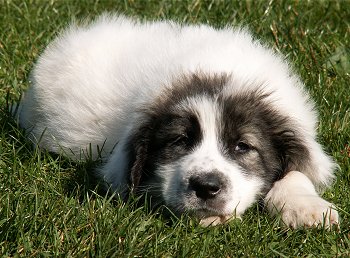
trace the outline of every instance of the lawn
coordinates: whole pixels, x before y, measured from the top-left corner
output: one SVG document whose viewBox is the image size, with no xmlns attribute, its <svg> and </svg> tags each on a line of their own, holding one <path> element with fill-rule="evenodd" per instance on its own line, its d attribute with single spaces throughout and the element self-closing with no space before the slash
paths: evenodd
<svg viewBox="0 0 350 258">
<path fill-rule="evenodd" d="M 40 257 L 44 256 L 87 257 L 232 257 L 240 256 L 259 257 L 350 256 L 350 89 L 350 1 L 198 1 L 164 1 L 150 0 L 100 1 L 32 0 L 22 1 L 0 0 L 0 257 Z M 300 75 L 315 101 L 320 115 L 319 138 L 329 153 L 333 155 L 340 166 L 333 187 L 324 193 L 324 197 L 337 205 L 342 222 L 339 230 L 310 229 L 288 230 L 280 227 L 278 219 L 270 218 L 267 213 L 256 205 L 249 209 L 241 221 L 236 220 L 227 225 L 210 228 L 201 228 L 195 221 L 185 217 L 165 219 L 156 212 L 149 212 L 146 206 L 137 207 L 132 199 L 127 204 L 96 193 L 95 184 L 88 175 L 94 165 L 90 162 L 74 163 L 60 156 L 44 153 L 32 148 L 31 144 L 24 138 L 24 133 L 8 113 L 8 106 L 19 99 L 20 95 L 29 85 L 29 74 L 37 57 L 51 40 L 73 19 L 90 19 L 105 11 L 119 12 L 145 19 L 173 19 L 187 23 L 209 23 L 216 27 L 231 25 L 245 25 L 266 44 L 285 55 L 296 71 Z"/>
</svg>

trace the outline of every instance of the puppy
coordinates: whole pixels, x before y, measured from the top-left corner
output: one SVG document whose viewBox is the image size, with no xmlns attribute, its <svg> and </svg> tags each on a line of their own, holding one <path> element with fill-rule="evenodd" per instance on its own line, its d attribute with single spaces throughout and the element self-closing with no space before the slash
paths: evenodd
<svg viewBox="0 0 350 258">
<path fill-rule="evenodd" d="M 214 225 L 226 222 L 233 217 L 240 217 L 256 200 L 263 199 L 271 215 L 280 214 L 285 225 L 294 228 L 304 226 L 308 227 L 322 225 L 328 227 L 339 222 L 338 215 L 332 204 L 321 198 L 316 191 L 330 185 L 336 165 L 316 140 L 317 115 L 314 106 L 298 77 L 281 57 L 252 38 L 246 30 L 234 28 L 215 29 L 206 25 L 181 25 L 174 22 L 157 21 L 144 23 L 121 16 L 104 15 L 92 23 L 81 26 L 73 25 L 54 40 L 41 55 L 32 73 L 31 86 L 21 102 L 20 125 L 28 131 L 29 138 L 42 149 L 64 154 L 77 160 L 85 156 L 95 158 L 102 156 L 106 163 L 97 171 L 106 188 L 125 196 L 131 191 L 137 194 L 148 193 L 156 203 L 165 204 L 176 214 L 187 213 L 199 219 L 202 225 Z"/>
</svg>

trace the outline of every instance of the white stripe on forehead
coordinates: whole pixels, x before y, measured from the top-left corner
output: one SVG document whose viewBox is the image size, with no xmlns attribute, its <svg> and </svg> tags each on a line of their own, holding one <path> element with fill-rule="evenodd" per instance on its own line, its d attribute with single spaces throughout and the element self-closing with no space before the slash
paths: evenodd
<svg viewBox="0 0 350 258">
<path fill-rule="evenodd" d="M 210 153 L 214 153 L 218 151 L 219 147 L 219 135 L 221 123 L 221 115 L 220 108 L 215 100 L 205 96 L 198 96 L 189 98 L 180 104 L 184 109 L 196 115 L 198 119 L 203 137 L 201 141 L 200 148 L 204 151 L 210 151 Z"/>
</svg>

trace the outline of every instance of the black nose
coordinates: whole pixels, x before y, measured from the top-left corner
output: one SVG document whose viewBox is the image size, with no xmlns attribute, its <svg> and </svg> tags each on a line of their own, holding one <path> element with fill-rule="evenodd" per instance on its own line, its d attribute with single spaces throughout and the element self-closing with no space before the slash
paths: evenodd
<svg viewBox="0 0 350 258">
<path fill-rule="evenodd" d="M 205 200 L 208 199 L 213 198 L 216 196 L 220 193 L 223 186 L 222 181 L 221 181 L 219 176 L 215 173 L 207 173 L 207 174 L 191 176 L 189 180 L 189 188 L 194 191 L 195 191 L 197 197 L 198 197 Z"/>
</svg>

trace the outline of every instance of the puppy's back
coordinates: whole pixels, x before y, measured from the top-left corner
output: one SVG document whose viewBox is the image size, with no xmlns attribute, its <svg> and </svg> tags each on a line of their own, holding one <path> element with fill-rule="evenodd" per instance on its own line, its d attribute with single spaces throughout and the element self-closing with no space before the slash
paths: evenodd
<svg viewBox="0 0 350 258">
<path fill-rule="evenodd" d="M 184 75 L 199 72 L 211 74 L 225 73 L 233 77 L 224 91 L 230 94 L 262 85 L 265 91 L 271 93 L 271 98 L 279 110 L 299 120 L 301 125 L 313 136 L 316 117 L 299 80 L 290 74 L 288 66 L 270 51 L 262 46 L 243 30 L 226 28 L 221 30 L 217 30 L 205 25 L 194 25 L 184 26 L 170 22 L 150 22 L 142 23 L 120 16 L 104 16 L 91 24 L 80 26 L 73 25 L 49 45 L 39 59 L 33 71 L 30 89 L 26 92 L 21 105 L 20 124 L 28 130 L 33 141 L 43 148 L 56 152 L 64 150 L 66 155 L 76 158 L 81 157 L 81 150 L 94 158 L 98 155 L 97 146 L 103 149 L 102 155 L 108 155 L 115 145 L 138 121 L 137 111 L 141 110 L 160 96 L 163 91 L 173 86 L 175 81 Z"/>
</svg>

